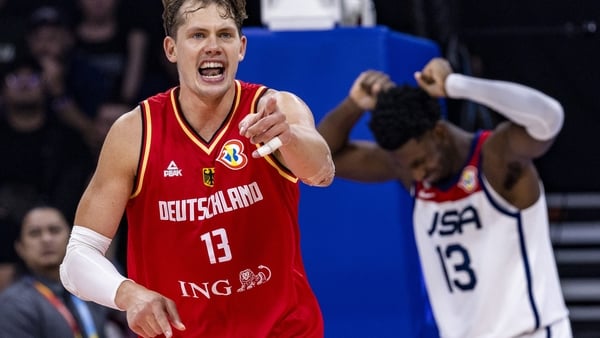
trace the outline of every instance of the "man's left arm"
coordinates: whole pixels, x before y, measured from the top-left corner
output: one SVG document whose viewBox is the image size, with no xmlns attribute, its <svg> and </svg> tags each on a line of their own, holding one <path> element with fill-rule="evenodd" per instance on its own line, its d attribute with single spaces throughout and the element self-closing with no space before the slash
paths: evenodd
<svg viewBox="0 0 600 338">
<path fill-rule="evenodd" d="M 258 150 L 253 153 L 254 157 L 264 156 L 274 150 L 274 156 L 306 184 L 314 186 L 329 186 L 333 180 L 335 169 L 330 150 L 326 142 L 316 129 L 313 115 L 308 106 L 297 96 L 289 92 L 269 90 L 259 101 L 257 114 L 250 115 L 240 123 L 240 134 L 250 138 L 254 144 L 263 143 L 272 146 L 265 152 Z"/>
</svg>

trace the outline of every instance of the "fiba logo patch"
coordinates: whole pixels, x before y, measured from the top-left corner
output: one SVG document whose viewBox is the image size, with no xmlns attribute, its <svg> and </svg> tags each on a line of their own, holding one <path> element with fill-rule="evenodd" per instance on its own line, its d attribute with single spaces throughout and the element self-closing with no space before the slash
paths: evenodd
<svg viewBox="0 0 600 338">
<path fill-rule="evenodd" d="M 477 168 L 473 166 L 468 166 L 462 171 L 460 182 L 459 180 L 458 186 L 466 192 L 470 193 L 477 189 L 478 184 L 477 175 Z"/>
<path fill-rule="evenodd" d="M 209 187 L 213 187 L 214 186 L 214 182 L 215 168 L 203 168 L 202 171 L 203 182 L 205 186 Z"/>
<path fill-rule="evenodd" d="M 227 167 L 233 170 L 238 170 L 244 168 L 248 162 L 248 158 L 244 153 L 244 146 L 242 142 L 236 139 L 232 139 L 227 141 L 223 146 L 217 159 L 221 163 Z"/>
</svg>

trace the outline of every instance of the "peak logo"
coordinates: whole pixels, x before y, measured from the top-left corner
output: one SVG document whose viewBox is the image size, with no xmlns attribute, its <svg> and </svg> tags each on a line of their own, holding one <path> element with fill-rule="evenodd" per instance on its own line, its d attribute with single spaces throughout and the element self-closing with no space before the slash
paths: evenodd
<svg viewBox="0 0 600 338">
<path fill-rule="evenodd" d="M 164 170 L 164 177 L 175 177 L 182 176 L 182 170 L 178 168 L 178 167 L 174 161 L 171 161 L 166 170 Z"/>
<path fill-rule="evenodd" d="M 236 139 L 232 139 L 227 141 L 223 146 L 217 159 L 221 163 L 227 167 L 233 170 L 238 170 L 244 168 L 248 162 L 248 158 L 244 153 L 244 144 L 240 141 Z"/>
</svg>

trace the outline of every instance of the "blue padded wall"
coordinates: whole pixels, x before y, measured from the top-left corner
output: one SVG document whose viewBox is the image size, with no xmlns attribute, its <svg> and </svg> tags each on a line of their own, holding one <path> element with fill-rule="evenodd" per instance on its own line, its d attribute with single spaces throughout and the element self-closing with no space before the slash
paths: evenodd
<svg viewBox="0 0 600 338">
<path fill-rule="evenodd" d="M 301 186 L 300 217 L 303 255 L 308 276 L 320 302 L 325 320 L 326 337 L 436 337 L 436 332 L 428 307 L 412 233 L 411 216 L 411 201 L 406 191 L 396 183 L 364 184 L 338 179 L 328 189 Z M 248 38 L 248 50 L 238 72 L 238 78 L 245 81 L 260 83 L 276 89 L 294 92 L 310 106 L 317 122 L 346 96 L 355 78 L 365 69 L 378 69 L 386 72 L 398 83 L 414 83 L 412 74 L 423 67 L 428 60 L 440 53 L 438 45 L 431 41 L 392 31 L 381 26 L 370 28 L 338 28 L 326 31 L 302 31 L 274 32 L 261 28 L 245 28 L 244 33 Z M 352 137 L 372 139 L 367 126 L 368 114 L 353 131 Z"/>
</svg>

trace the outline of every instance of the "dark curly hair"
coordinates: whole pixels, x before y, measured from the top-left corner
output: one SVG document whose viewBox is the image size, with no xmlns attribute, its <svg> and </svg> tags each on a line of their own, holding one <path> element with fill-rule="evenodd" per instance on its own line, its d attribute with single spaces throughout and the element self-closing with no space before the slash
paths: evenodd
<svg viewBox="0 0 600 338">
<path fill-rule="evenodd" d="M 441 117 L 439 102 L 434 98 L 430 97 L 423 89 L 406 85 L 394 87 L 388 90 L 379 93 L 376 106 L 372 112 L 369 127 L 374 135 L 376 141 L 380 147 L 390 151 L 398 149 L 411 139 L 418 139 L 434 127 L 437 122 Z"/>
<path fill-rule="evenodd" d="M 243 22 L 247 17 L 246 8 L 246 0 L 162 0 L 164 9 L 162 15 L 163 23 L 163 27 L 167 36 L 176 37 L 177 28 L 185 21 L 185 14 L 178 16 L 179 9 L 188 1 L 197 4 L 196 10 L 206 7 L 211 4 L 215 4 L 224 9 L 226 14 L 222 17 L 225 19 L 232 18 L 235 22 L 241 36 L 241 31 Z"/>
</svg>

